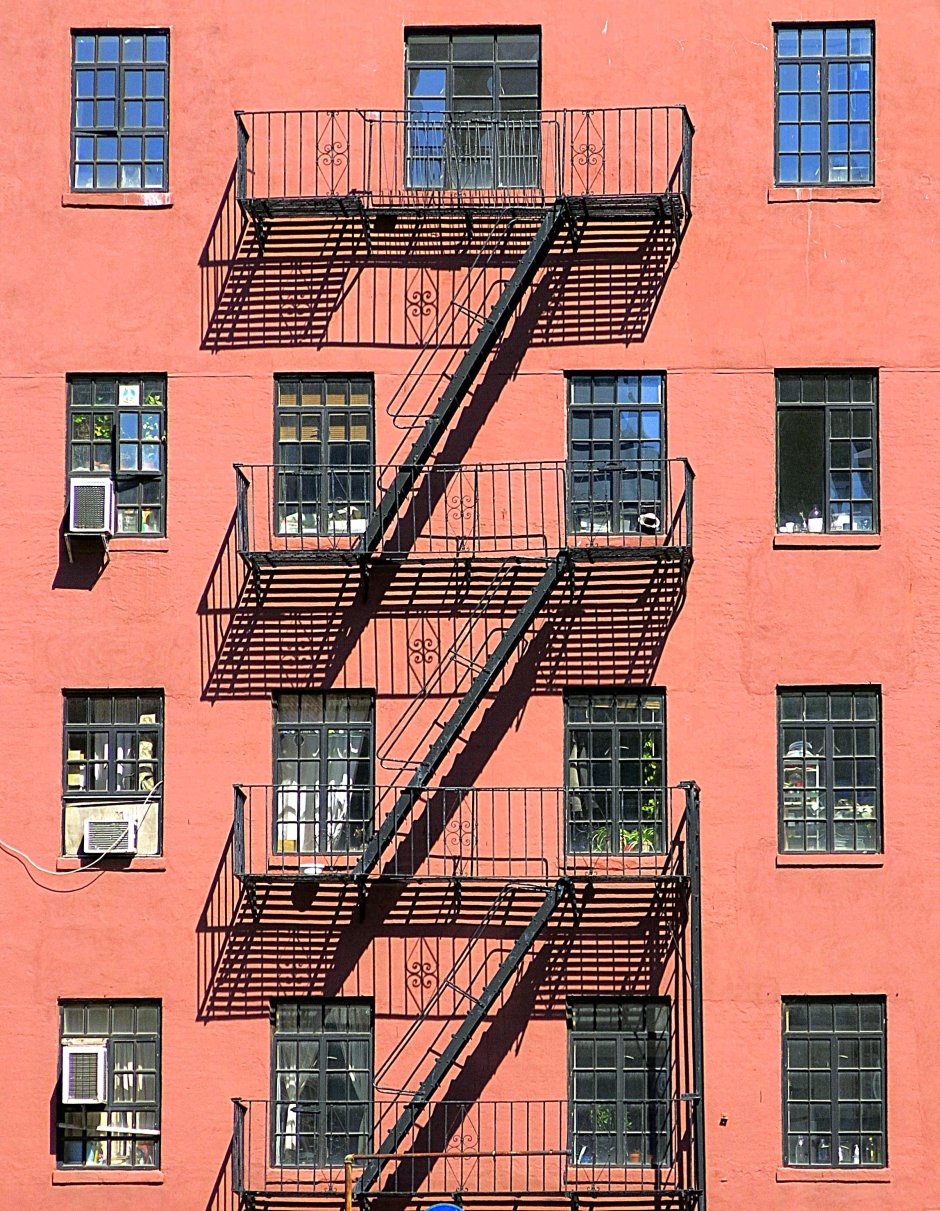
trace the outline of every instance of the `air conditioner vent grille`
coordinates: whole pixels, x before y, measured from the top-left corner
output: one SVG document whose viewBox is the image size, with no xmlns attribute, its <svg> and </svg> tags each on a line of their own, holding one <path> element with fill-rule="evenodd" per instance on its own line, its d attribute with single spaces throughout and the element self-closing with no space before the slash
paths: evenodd
<svg viewBox="0 0 940 1211">
<path fill-rule="evenodd" d="M 89 1052 L 73 1051 L 70 1057 L 69 1074 L 69 1094 L 77 1100 L 93 1102 L 98 1098 L 98 1084 L 99 1062 L 97 1052 Z"/>
<path fill-rule="evenodd" d="M 84 853 L 111 854 L 124 854 L 136 852 L 136 831 L 134 822 L 130 820 L 114 819 L 100 819 L 98 820 L 86 820 L 84 831 Z"/>
</svg>

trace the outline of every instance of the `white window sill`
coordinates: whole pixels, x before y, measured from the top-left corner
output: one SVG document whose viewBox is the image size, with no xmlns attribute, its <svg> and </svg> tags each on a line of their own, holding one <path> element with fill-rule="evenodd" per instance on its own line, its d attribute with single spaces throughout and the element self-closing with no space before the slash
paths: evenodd
<svg viewBox="0 0 940 1211">
<path fill-rule="evenodd" d="M 119 208 L 140 209 L 167 209 L 173 206 L 173 195 L 168 192 L 101 192 L 92 190 L 63 192 L 61 203 L 63 207 Z"/>
<path fill-rule="evenodd" d="M 859 1168 L 855 1169 L 782 1167 L 776 1170 L 776 1182 L 818 1182 L 858 1184 L 863 1183 L 889 1183 L 893 1179 L 889 1169 L 871 1169 Z"/>
<path fill-rule="evenodd" d="M 882 191 L 880 187 L 869 185 L 805 186 L 779 186 L 767 188 L 767 203 L 803 203 L 812 202 L 835 203 L 839 202 L 866 203 L 880 202 L 882 198 Z"/>
</svg>

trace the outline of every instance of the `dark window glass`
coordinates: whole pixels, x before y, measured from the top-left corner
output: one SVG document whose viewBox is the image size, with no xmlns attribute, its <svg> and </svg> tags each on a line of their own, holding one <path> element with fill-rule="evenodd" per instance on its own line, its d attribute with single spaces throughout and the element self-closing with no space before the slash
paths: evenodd
<svg viewBox="0 0 940 1211">
<path fill-rule="evenodd" d="M 670 1165 L 670 1079 L 669 1004 L 663 1001 L 637 1001 L 613 1002 L 573 1002 L 568 1009 L 569 1102 L 571 1163 L 592 1167 L 661 1166 Z"/>
<path fill-rule="evenodd" d="M 275 700 L 275 804 L 274 839 L 276 853 L 333 854 L 360 850 L 372 827 L 373 767 L 373 698 L 367 694 L 281 694 Z"/>
<path fill-rule="evenodd" d="M 661 692 L 572 694 L 566 698 L 567 765 L 566 770 L 567 851 L 589 853 L 663 852 L 665 845 L 665 794 L 664 697 Z"/>
<path fill-rule="evenodd" d="M 783 852 L 876 852 L 881 849 L 880 692 L 872 687 L 861 689 L 782 689 L 778 691 L 780 770 L 780 845 Z"/>
<path fill-rule="evenodd" d="M 68 464 L 70 476 L 104 476 L 114 481 L 117 518 L 117 535 L 165 536 L 166 484 L 166 381 L 164 377 L 116 376 L 93 377 L 73 376 L 68 383 Z"/>
<path fill-rule="evenodd" d="M 165 191 L 168 186 L 168 62 L 169 34 L 165 31 L 92 31 L 73 34 L 72 101 L 72 187 L 77 190 L 118 191 Z"/>
<path fill-rule="evenodd" d="M 569 523 L 574 533 L 611 533 L 654 532 L 662 530 L 662 489 L 665 442 L 664 413 L 665 380 L 661 374 L 639 375 L 572 376 L 569 380 Z"/>
<path fill-rule="evenodd" d="M 281 536 L 355 536 L 364 532 L 373 505 L 373 393 L 371 380 L 338 378 L 285 378 L 276 381 L 276 453 L 277 473 L 276 531 Z"/>
<path fill-rule="evenodd" d="M 138 853 L 159 853 L 163 770 L 163 691 L 149 690 L 121 693 L 110 691 L 71 693 L 65 695 L 65 720 L 63 853 L 80 853 L 83 824 L 90 819 L 132 818 L 136 823 Z"/>
<path fill-rule="evenodd" d="M 539 77 L 540 39 L 538 32 L 504 30 L 493 32 L 468 31 L 439 34 L 412 33 L 406 37 L 406 77 L 408 124 L 408 184 L 414 188 L 533 188 L 540 183 Z"/>
<path fill-rule="evenodd" d="M 777 526 L 781 532 L 876 532 L 879 526 L 877 490 L 877 381 L 873 372 L 778 372 L 776 379 L 777 405 Z"/>
<path fill-rule="evenodd" d="M 274 1012 L 274 1082 L 271 1150 L 274 1165 L 302 1168 L 341 1166 L 346 1155 L 368 1152 L 371 1131 L 373 1046 L 371 1005 L 363 1002 L 346 1001 L 326 1002 L 303 1001 L 278 1004 Z"/>
<path fill-rule="evenodd" d="M 776 179 L 779 184 L 835 185 L 842 184 L 871 184 L 874 178 L 873 147 L 873 104 L 874 92 L 873 29 L 870 25 L 814 27 L 778 27 L 776 31 Z"/>
<path fill-rule="evenodd" d="M 885 1081 L 885 1002 L 883 998 L 801 999 L 783 1001 L 784 1143 L 784 1164 L 793 1166 L 842 1167 L 883 1167 L 887 1164 Z"/>
<path fill-rule="evenodd" d="M 157 1168 L 160 1163 L 160 1005 L 155 1002 L 68 1002 L 60 1005 L 60 1040 L 62 1047 L 104 1045 L 106 1052 L 106 1100 L 103 1104 L 85 1105 L 67 1104 L 57 1099 L 57 1163 L 62 1166 L 133 1168 Z"/>
</svg>

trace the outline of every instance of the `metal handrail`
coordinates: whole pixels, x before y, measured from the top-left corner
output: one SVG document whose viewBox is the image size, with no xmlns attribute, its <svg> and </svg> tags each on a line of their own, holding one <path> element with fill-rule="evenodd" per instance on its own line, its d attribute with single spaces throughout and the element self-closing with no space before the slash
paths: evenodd
<svg viewBox="0 0 940 1211">
<path fill-rule="evenodd" d="M 590 198 L 671 195 L 681 198 L 687 213 L 691 206 L 691 148 L 694 129 L 684 104 L 640 107 L 547 109 L 504 115 L 489 111 L 425 113 L 415 111 L 359 109 L 236 111 L 238 142 L 237 197 L 242 206 L 292 202 L 347 198 L 375 206 L 466 205 L 501 198 L 534 205 L 568 197 Z"/>
<path fill-rule="evenodd" d="M 547 560 L 564 551 L 690 548 L 693 474 L 686 458 L 650 458 L 574 464 L 559 460 L 450 465 L 433 463 L 418 470 L 393 523 L 383 535 L 376 554 L 389 558 L 504 558 L 522 556 Z M 267 463 L 237 465 L 237 550 L 244 556 L 265 553 L 293 558 L 340 552 L 355 556 L 378 500 L 401 469 L 400 465 L 350 465 L 344 468 Z"/>
<path fill-rule="evenodd" d="M 686 836 L 688 789 L 683 787 L 629 789 L 541 787 L 437 787 L 415 792 L 413 808 L 397 832 L 377 873 L 383 877 L 412 881 L 457 879 L 506 885 L 566 877 L 629 881 L 684 877 L 687 873 Z M 354 791 L 288 784 L 239 784 L 234 787 L 235 872 L 237 876 L 350 881 L 365 846 L 402 790 L 395 786 L 358 788 Z"/>
</svg>

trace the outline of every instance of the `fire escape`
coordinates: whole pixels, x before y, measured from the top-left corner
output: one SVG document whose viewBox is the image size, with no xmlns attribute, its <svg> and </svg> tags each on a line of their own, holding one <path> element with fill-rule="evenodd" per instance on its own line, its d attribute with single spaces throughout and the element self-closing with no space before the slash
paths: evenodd
<svg viewBox="0 0 940 1211">
<path fill-rule="evenodd" d="M 616 241 L 618 230 L 655 233 L 674 260 L 690 217 L 692 126 L 683 107 L 545 112 L 526 118 L 525 148 L 539 147 L 537 175 L 501 166 L 508 184 L 480 187 L 478 169 L 452 150 L 447 189 L 416 188 L 408 155 L 414 137 L 406 114 L 354 111 L 238 114 L 238 201 L 260 257 L 277 255 L 278 240 L 298 240 L 310 224 L 341 224 L 370 258 L 388 241 L 433 240 L 462 256 L 467 272 L 389 407 L 404 435 L 393 464 L 373 467 L 375 497 L 365 516 L 338 509 L 327 529 L 284 522 L 282 467 L 237 465 L 236 538 L 260 607 L 280 599 L 299 600 L 335 568 L 359 568 L 366 603 L 372 578 L 389 567 L 416 578 L 443 570 L 445 593 L 461 582 L 465 619 L 388 741 L 385 764 L 402 775 L 374 794 L 372 822 L 357 839 L 313 856 L 283 849 L 275 837 L 282 787 L 235 788 L 234 865 L 256 924 L 277 907 L 279 893 L 299 885 L 355 887 L 362 917 L 375 884 L 446 883 L 461 897 L 480 890 L 476 925 L 431 1000 L 375 1075 L 376 1105 L 372 1150 L 347 1158 L 343 1174 L 320 1177 L 274 1165 L 265 1108 L 235 1100 L 234 1187 L 246 1209 L 272 1204 L 284 1193 L 334 1197 L 344 1187 L 347 1202 L 438 1193 L 435 1167 L 475 1110 L 436 1099 L 441 1088 L 544 937 L 593 913 L 661 913 L 672 921 L 681 976 L 689 996 L 691 1056 L 671 1117 L 678 1144 L 669 1162 L 580 1184 L 571 1151 L 567 1110 L 557 1109 L 557 1123 L 526 1124 L 525 1144 L 503 1154 L 492 1131 L 477 1123 L 478 1154 L 464 1147 L 458 1163 L 477 1162 L 476 1179 L 461 1173 L 447 1190 L 463 1198 L 512 1190 L 576 1204 L 583 1195 L 629 1206 L 704 1210 L 698 819 L 698 792 L 692 783 L 666 793 L 660 834 L 634 852 L 600 858 L 572 847 L 566 824 L 568 790 L 458 787 L 436 783 L 483 703 L 553 602 L 575 602 L 606 574 L 652 580 L 667 570 L 683 584 L 692 563 L 692 470 L 682 458 L 614 469 L 656 485 L 647 507 L 623 527 L 604 524 L 611 464 L 582 473 L 579 486 L 567 462 L 452 464 L 438 456 L 483 372 L 553 255 L 575 256 L 591 238 Z M 457 1025 L 445 1024 L 407 1076 L 395 1068 L 446 993 L 461 1007 Z M 395 748 L 447 674 L 456 688 L 406 753 Z M 513 922 L 516 937 L 496 964 L 479 961 L 496 915 Z M 506 131 L 491 131 L 494 146 Z"/>
</svg>

